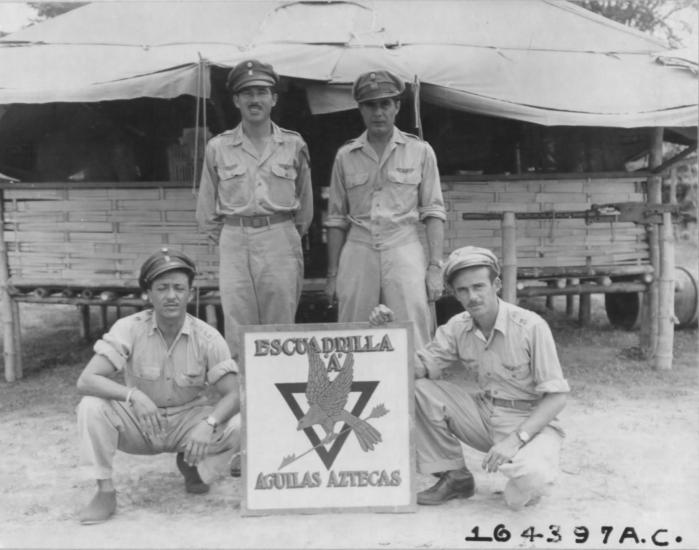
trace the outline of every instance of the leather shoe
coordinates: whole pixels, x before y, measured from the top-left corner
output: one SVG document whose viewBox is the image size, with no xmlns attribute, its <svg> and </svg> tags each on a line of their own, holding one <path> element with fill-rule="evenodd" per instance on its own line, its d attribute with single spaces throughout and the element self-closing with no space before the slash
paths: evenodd
<svg viewBox="0 0 699 550">
<path fill-rule="evenodd" d="M 86 525 L 101 523 L 109 519 L 114 513 L 116 509 L 116 491 L 98 491 L 86 507 L 79 512 L 78 519 L 81 524 Z"/>
<path fill-rule="evenodd" d="M 184 459 L 184 453 L 177 453 L 176 460 L 177 466 L 179 470 L 185 478 L 185 488 L 188 493 L 197 494 L 203 494 L 208 492 L 210 488 L 209 484 L 204 483 L 200 477 L 196 467 L 186 463 Z"/>
<path fill-rule="evenodd" d="M 443 473 L 438 482 L 431 487 L 417 494 L 417 503 L 423 505 L 438 505 L 455 498 L 468 498 L 474 495 L 475 491 L 475 481 L 470 471 L 466 467 L 458 470 L 451 470 Z"/>
</svg>

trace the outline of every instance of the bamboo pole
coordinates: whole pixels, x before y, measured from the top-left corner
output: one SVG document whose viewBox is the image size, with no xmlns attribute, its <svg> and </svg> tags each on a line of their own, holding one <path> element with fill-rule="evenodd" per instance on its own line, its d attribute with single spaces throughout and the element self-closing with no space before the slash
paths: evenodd
<svg viewBox="0 0 699 550">
<path fill-rule="evenodd" d="M 505 302 L 516 303 L 517 289 L 516 290 L 517 278 L 516 232 L 516 222 L 514 212 L 504 212 L 501 224 L 502 230 L 502 297 Z"/>
<path fill-rule="evenodd" d="M 646 231 L 648 240 L 650 261 L 654 271 L 653 281 L 649 285 L 642 307 L 641 327 L 639 333 L 639 346 L 646 358 L 650 359 L 654 357 L 657 349 L 658 331 L 658 311 L 659 303 L 658 288 L 660 272 L 660 251 L 658 229 L 657 224 L 648 224 Z M 649 168 L 653 170 L 662 164 L 663 127 L 651 129 L 650 143 Z M 654 174 L 647 179 L 648 205 L 660 204 L 662 200 L 662 193 L 661 176 Z"/>
<path fill-rule="evenodd" d="M 657 370 L 668 370 L 672 368 L 674 331 L 674 287 L 675 257 L 672 215 L 666 211 L 663 215 L 663 223 L 661 227 L 660 253 L 661 259 L 659 289 L 658 332 L 657 348 L 654 365 Z"/>
<path fill-rule="evenodd" d="M 16 320 L 14 315 L 15 311 L 12 305 L 12 297 L 9 291 L 9 264 L 4 236 L 0 236 L 0 304 L 3 323 L 4 361 L 4 374 L 6 382 L 14 382 L 17 378 Z M 0 188 L 0 233 L 4 227 L 4 193 Z"/>
<path fill-rule="evenodd" d="M 11 302 L 15 324 L 14 337 L 15 335 L 15 350 L 16 354 L 15 369 L 16 379 L 23 379 L 23 373 L 22 349 L 21 336 L 21 324 L 19 308 L 19 304 L 16 300 L 12 299 Z"/>
<path fill-rule="evenodd" d="M 590 324 L 591 316 L 591 294 L 587 293 L 579 294 L 579 309 L 578 313 L 579 321 L 580 326 L 586 326 Z"/>
</svg>

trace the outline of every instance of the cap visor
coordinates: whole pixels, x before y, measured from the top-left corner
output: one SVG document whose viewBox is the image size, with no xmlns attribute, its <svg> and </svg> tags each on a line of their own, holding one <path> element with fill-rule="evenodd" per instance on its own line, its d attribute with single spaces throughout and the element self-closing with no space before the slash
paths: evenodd
<svg viewBox="0 0 699 550">
<path fill-rule="evenodd" d="M 258 79 L 256 80 L 252 80 L 246 81 L 242 83 L 235 88 L 235 91 L 239 91 L 246 88 L 253 87 L 274 87 L 274 82 L 269 79 Z"/>
</svg>

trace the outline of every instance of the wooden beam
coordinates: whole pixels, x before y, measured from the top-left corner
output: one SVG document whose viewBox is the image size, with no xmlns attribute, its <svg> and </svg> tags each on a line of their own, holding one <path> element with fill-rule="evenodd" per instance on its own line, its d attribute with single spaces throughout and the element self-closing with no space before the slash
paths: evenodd
<svg viewBox="0 0 699 550">
<path fill-rule="evenodd" d="M 17 334 L 15 314 L 15 309 L 12 303 L 13 299 L 9 287 L 9 267 L 6 244 L 4 238 L 0 236 L 0 304 L 3 322 L 4 364 L 4 374 L 6 382 L 12 382 L 16 381 L 18 377 L 17 366 Z M 0 189 L 0 230 L 4 227 L 5 222 L 4 215 L 4 192 Z"/>
<path fill-rule="evenodd" d="M 658 228 L 657 224 L 647 224 L 646 231 L 649 248 L 650 261 L 654 271 L 654 278 L 649 286 L 646 297 L 643 301 L 643 306 L 639 336 L 639 346 L 646 358 L 650 359 L 654 357 L 657 349 L 658 327 L 658 281 L 660 274 L 660 254 Z M 649 167 L 652 170 L 662 164 L 663 128 L 651 128 Z M 662 204 L 662 178 L 658 175 L 649 175 L 647 182 L 647 201 L 649 205 Z"/>
<path fill-rule="evenodd" d="M 517 289 L 517 262 L 516 239 L 516 224 L 514 212 L 504 212 L 502 220 L 502 282 L 503 286 L 502 291 L 502 297 L 505 302 L 516 303 Z"/>
</svg>

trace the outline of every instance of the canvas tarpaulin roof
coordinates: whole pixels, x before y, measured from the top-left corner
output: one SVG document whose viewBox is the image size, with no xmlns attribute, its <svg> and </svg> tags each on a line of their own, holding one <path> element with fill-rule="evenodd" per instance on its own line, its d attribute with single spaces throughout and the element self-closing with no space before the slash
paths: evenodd
<svg viewBox="0 0 699 550">
<path fill-rule="evenodd" d="M 72 101 L 207 94 L 208 76 L 200 73 L 199 60 L 226 68 L 251 55 L 272 63 L 280 74 L 305 82 L 312 111 L 317 113 L 354 108 L 348 86 L 360 72 L 380 67 L 392 70 L 408 82 L 418 79 L 423 100 L 461 110 L 549 125 L 581 125 L 631 127 L 652 126 L 697 126 L 697 76 L 685 68 L 660 64 L 655 55 L 664 51 L 661 42 L 564 2 L 541 0 L 440 0 L 412 1 L 376 0 L 372 2 L 308 2 L 282 3 L 269 1 L 93 3 L 5 38 L 0 54 L 4 77 L 0 93 L 0 103 Z"/>
</svg>

